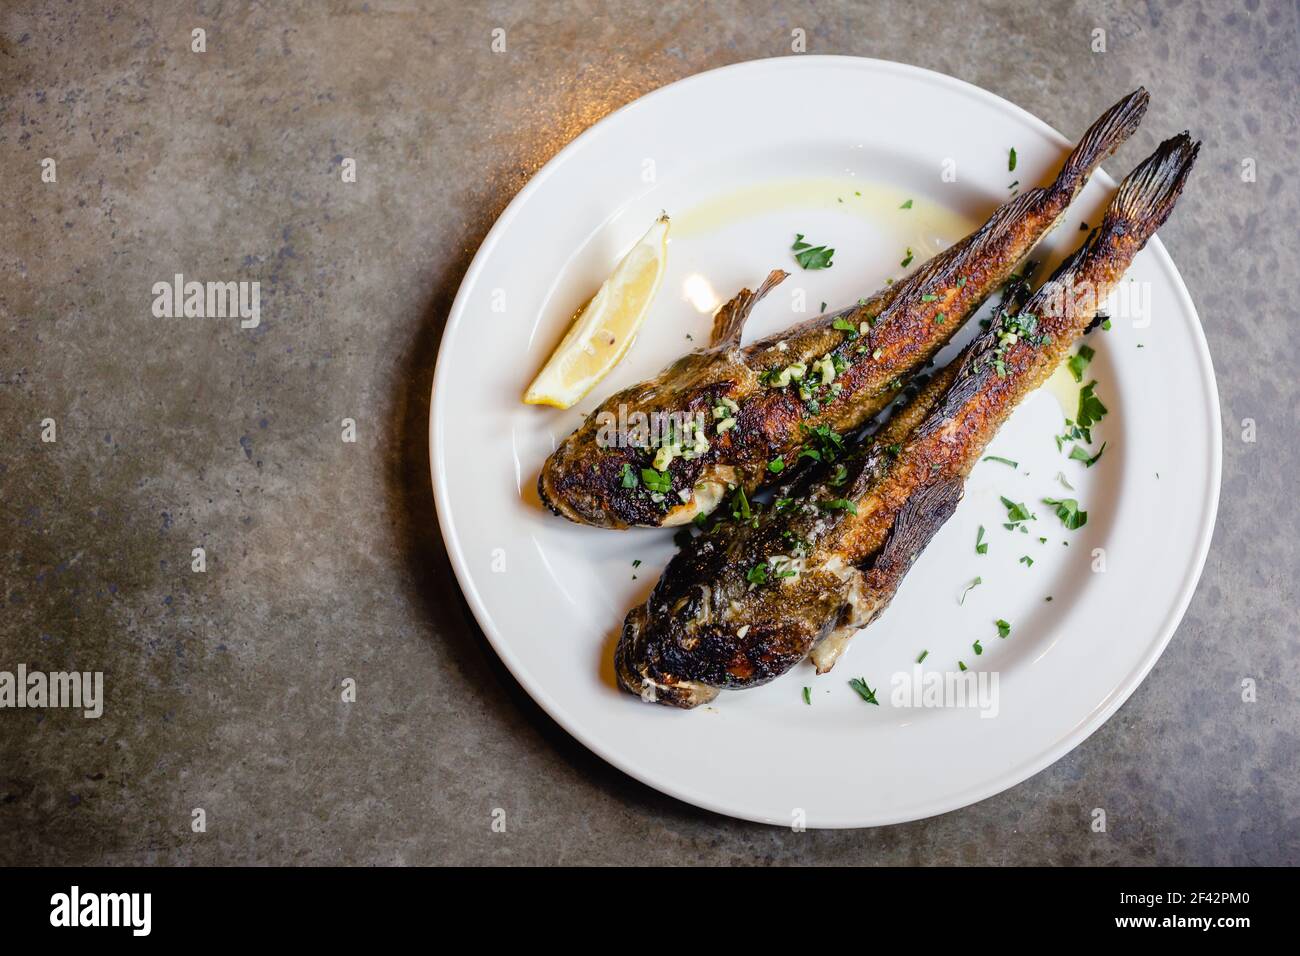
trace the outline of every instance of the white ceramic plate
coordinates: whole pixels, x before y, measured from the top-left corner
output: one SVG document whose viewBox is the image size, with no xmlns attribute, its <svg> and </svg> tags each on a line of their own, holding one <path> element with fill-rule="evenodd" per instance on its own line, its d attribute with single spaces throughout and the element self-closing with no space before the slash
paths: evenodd
<svg viewBox="0 0 1300 956">
<path fill-rule="evenodd" d="M 1009 196 L 1011 181 L 1038 184 L 1052 175 L 1071 142 L 1032 115 L 985 91 L 925 70 L 868 59 L 804 56 L 739 64 L 674 83 L 605 118 L 562 151 L 517 196 L 488 235 L 467 273 L 447 322 L 434 383 L 430 433 L 433 480 L 441 525 L 457 576 L 481 626 L 515 677 L 567 731 L 620 769 L 673 796 L 721 813 L 781 825 L 848 827 L 889 824 L 941 813 L 998 793 L 1051 764 L 1097 729 L 1139 685 L 1171 637 L 1195 588 L 1211 537 L 1220 480 L 1219 410 L 1210 357 L 1192 302 L 1160 241 L 1152 241 L 1131 267 L 1128 304 L 1115 302 L 1113 329 L 1089 336 L 1097 354 L 1088 371 L 1110 412 L 1095 432 L 1107 451 L 1091 470 L 1055 448 L 1064 415 L 1050 385 L 1025 401 L 988 450 L 1020 464 L 980 463 L 961 506 L 914 567 L 892 605 L 825 678 L 803 665 L 767 687 L 721 695 L 715 705 L 687 713 L 645 704 L 615 688 L 610 655 L 625 612 L 644 599 L 673 551 L 670 531 L 596 531 L 550 515 L 538 505 L 534 483 L 545 456 L 604 395 L 655 373 L 708 336 L 711 306 L 780 265 L 797 273 L 757 308 L 746 341 L 878 289 L 912 247 L 917 264 L 968 232 Z M 674 218 L 666 279 L 639 339 L 622 365 L 582 405 L 567 411 L 524 406 L 519 398 L 581 304 L 662 209 Z M 928 670 L 957 670 L 957 662 L 998 676 L 998 715 L 967 708 L 903 708 L 890 700 L 893 675 L 908 672 L 923 649 Z M 1080 241 L 1080 221 L 1095 223 L 1116 182 L 1100 172 L 1044 247 L 1058 258 Z M 789 248 L 797 231 L 837 249 L 832 269 L 809 272 L 794 267 Z M 1090 516 L 1084 529 L 1067 532 L 1042 497 L 1076 497 Z M 1028 503 L 1038 516 L 1029 535 L 1005 530 L 1000 495 Z M 878 691 L 879 707 L 864 703 L 846 684 L 859 675 Z M 981 524 L 991 547 L 982 556 L 973 547 Z M 996 619 L 1012 622 L 1010 638 L 997 637 Z M 963 588 L 978 575 L 984 582 L 959 603 Z M 943 181 L 945 161 L 955 162 L 956 181 Z M 1018 169 L 1007 172 L 1010 147 L 1017 149 Z M 1129 91 L 1116 88 L 1095 114 Z M 1071 416 L 1079 387 L 1069 382 Z"/>
</svg>

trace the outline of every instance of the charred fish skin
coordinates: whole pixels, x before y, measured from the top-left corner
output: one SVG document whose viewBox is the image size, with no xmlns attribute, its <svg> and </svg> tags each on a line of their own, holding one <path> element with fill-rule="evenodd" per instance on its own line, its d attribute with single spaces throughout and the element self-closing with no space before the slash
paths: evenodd
<svg viewBox="0 0 1300 956">
<path fill-rule="evenodd" d="M 713 700 L 722 688 L 741 689 L 771 680 L 806 656 L 809 648 L 835 636 L 847 607 L 862 605 L 851 600 L 842 608 L 841 586 L 847 569 L 792 579 L 788 571 L 807 570 L 802 544 L 823 531 L 826 517 L 819 509 L 792 505 L 820 486 L 815 473 L 790 480 L 776 492 L 777 512 L 738 528 L 724 519 L 692 542 L 671 561 L 648 601 L 628 614 L 614 658 L 620 687 L 651 702 L 688 709 Z M 848 461 L 879 461 L 911 434 L 939 402 L 956 374 L 955 363 L 938 370 L 910 402 L 894 414 L 877 434 L 854 449 Z M 917 501 L 899 523 L 900 530 L 883 549 L 874 574 L 904 565 L 897 573 L 900 578 L 930 538 L 916 533 L 929 526 L 931 536 L 960 498 L 960 489 L 950 502 L 936 496 Z M 776 598 L 755 615 L 762 623 L 759 630 L 738 620 L 701 648 L 698 633 L 700 625 L 725 619 L 766 597 Z M 1001 308 L 1015 312 L 1029 296 L 1029 284 L 1022 274 L 1005 289 Z M 779 593 L 758 593 L 752 579 L 770 576 L 786 585 Z M 754 562 L 753 554 L 788 555 L 789 561 Z M 713 662 L 704 671 L 698 669 L 701 658 Z M 755 567 L 770 568 L 757 575 Z"/>
<path fill-rule="evenodd" d="M 631 613 L 637 624 L 618 647 L 620 684 L 636 694 L 653 685 L 655 701 L 689 708 L 712 689 L 739 689 L 770 681 L 810 653 L 820 672 L 831 669 L 850 637 L 884 611 L 909 567 L 956 507 L 967 475 L 995 433 L 1023 397 L 1043 382 L 1091 323 L 1097 309 L 1139 251 L 1171 212 L 1200 149 L 1185 133 L 1166 141 L 1123 182 L 1101 224 L 1018 312 L 1003 311 L 851 464 L 842 483 L 818 482 L 806 494 L 744 523 L 728 523 L 692 541 L 671 563 L 646 604 Z"/>
<path fill-rule="evenodd" d="M 807 488 L 781 487 L 774 509 L 744 523 L 720 519 L 709 532 L 693 539 L 671 561 L 645 604 L 629 612 L 614 658 L 620 687 L 649 701 L 688 709 L 713 699 L 721 689 L 735 690 L 758 686 L 781 675 L 807 656 L 809 649 L 834 633 L 847 593 L 862 575 L 833 554 L 815 568 L 808 562 L 818 560 L 816 543 L 833 525 L 835 512 L 811 503 L 816 496 L 839 486 L 817 481 Z M 851 468 L 876 469 L 939 402 L 955 371 L 951 366 L 939 371 L 925 388 L 849 459 Z M 895 548 L 889 560 L 902 556 Z"/>
<path fill-rule="evenodd" d="M 826 428 L 839 434 L 863 426 L 894 399 L 910 376 L 930 360 L 1060 219 L 1098 165 L 1131 135 L 1145 112 L 1149 95 L 1139 88 L 1101 116 L 1078 142 L 1051 185 L 1029 190 L 999 208 L 980 229 L 873 297 L 741 348 L 740 333 L 754 306 L 786 274 L 774 272 L 755 294 L 745 290 L 722 310 L 710 347 L 683 357 L 654 378 L 608 397 L 547 459 L 538 478 L 538 498 L 552 512 L 579 523 L 611 529 L 681 525 L 713 510 L 731 486 L 752 493 L 785 469 L 797 466 L 810 434 Z M 610 426 L 635 414 L 680 426 L 668 435 L 629 436 Z M 649 484 L 641 477 L 647 468 L 654 472 Z"/>
</svg>

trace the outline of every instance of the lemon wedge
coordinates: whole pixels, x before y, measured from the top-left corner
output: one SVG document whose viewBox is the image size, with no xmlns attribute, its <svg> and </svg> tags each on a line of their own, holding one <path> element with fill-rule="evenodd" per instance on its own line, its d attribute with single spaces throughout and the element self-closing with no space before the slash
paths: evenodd
<svg viewBox="0 0 1300 956">
<path fill-rule="evenodd" d="M 530 404 L 543 404 L 566 409 L 580 400 L 615 367 L 627 352 L 647 313 L 664 276 L 669 220 L 664 214 L 625 256 L 579 315 L 524 395 L 523 402 Z"/>
</svg>

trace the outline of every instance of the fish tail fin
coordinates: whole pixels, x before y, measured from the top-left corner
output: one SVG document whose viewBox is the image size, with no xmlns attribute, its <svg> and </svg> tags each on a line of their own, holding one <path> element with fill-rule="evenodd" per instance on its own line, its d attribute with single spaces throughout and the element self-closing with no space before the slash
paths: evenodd
<svg viewBox="0 0 1300 956">
<path fill-rule="evenodd" d="M 1016 229 L 1026 213 L 1045 200 L 1063 207 L 1080 192 L 1091 174 L 1103 160 L 1123 144 L 1139 125 L 1149 103 L 1149 94 L 1141 86 L 1115 104 L 1092 124 L 1066 159 L 1054 182 L 1044 189 L 1035 189 L 1022 193 L 999 208 L 982 229 L 962 244 L 956 262 L 957 268 L 963 268 L 966 261 L 981 256 L 991 244 L 1002 241 L 1008 232 Z M 941 261 L 937 256 L 918 273 L 917 277 L 924 277 L 927 269 L 941 269 Z"/>
<path fill-rule="evenodd" d="M 720 308 L 714 317 L 714 325 L 709 346 L 714 347 L 725 344 L 734 345 L 739 344 L 744 325 L 756 304 L 773 288 L 789 276 L 781 269 L 774 269 L 755 292 L 744 288 L 734 297 Z"/>
<path fill-rule="evenodd" d="M 1182 191 L 1200 148 L 1200 142 L 1193 142 L 1186 131 L 1161 143 L 1157 150 L 1137 167 L 1124 179 L 1099 228 L 1099 237 L 1103 242 L 1109 238 L 1125 237 L 1129 242 L 1136 240 L 1140 248 L 1167 219 Z"/>
<path fill-rule="evenodd" d="M 1100 163 L 1126 141 L 1142 120 L 1149 101 L 1149 93 L 1140 86 L 1110 108 L 1087 130 L 1065 162 L 1053 188 L 1067 190 L 1072 194 L 1077 192 Z"/>
<path fill-rule="evenodd" d="M 1122 181 L 1101 222 L 1092 232 L 1085 243 L 1068 257 L 1052 275 L 1050 282 L 1059 286 L 1069 286 L 1080 274 L 1093 270 L 1097 261 L 1122 259 L 1121 272 L 1170 215 L 1199 153 L 1201 142 L 1193 142 L 1186 131 L 1165 141 Z"/>
<path fill-rule="evenodd" d="M 1086 241 L 1060 264 L 1048 282 L 1039 288 L 1025 309 L 1035 314 L 1047 310 L 1091 321 L 1111 287 L 1129 266 L 1133 258 L 1170 215 L 1182 191 L 1200 148 L 1200 142 L 1193 142 L 1186 131 L 1165 141 L 1122 181 L 1099 226 L 1093 229 Z M 991 346 L 992 338 L 986 335 L 986 346 Z"/>
</svg>

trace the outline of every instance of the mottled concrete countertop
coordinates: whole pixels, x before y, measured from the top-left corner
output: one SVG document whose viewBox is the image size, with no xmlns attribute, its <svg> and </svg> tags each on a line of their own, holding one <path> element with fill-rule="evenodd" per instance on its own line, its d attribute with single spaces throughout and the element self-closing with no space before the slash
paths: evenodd
<svg viewBox="0 0 1300 956">
<path fill-rule="evenodd" d="M 1300 25 L 1295 4 L 1270 0 L 1018 3 L 512 3 L 74 3 L 18 1 L 0 8 L 0 214 L 0 671 L 21 663 L 108 673 L 107 707 L 96 721 L 65 711 L 0 710 L 0 863 L 789 863 L 1300 863 L 1297 563 L 1300 514 L 1294 290 L 1298 278 Z M 450 571 L 431 502 L 426 434 L 432 366 L 451 300 L 477 247 L 499 211 L 547 159 L 602 115 L 668 82 L 726 63 L 789 54 L 792 28 L 806 29 L 808 52 L 864 55 L 926 66 L 992 90 L 1063 130 L 1077 130 L 1139 83 L 1153 91 L 1149 120 L 1113 163 L 1128 169 L 1167 131 L 1190 127 L 1205 143 L 1196 182 L 1161 235 L 1198 305 L 1214 358 L 1223 413 L 1223 493 L 1213 545 L 1200 587 L 1174 640 L 1142 687 L 1102 729 L 1056 765 L 996 798 L 934 819 L 878 830 L 799 833 L 725 819 L 667 798 L 614 770 L 566 736 L 511 679 L 476 627 Z M 260 326 L 153 321 L 151 287 L 179 273 L 261 283 Z M 342 156 L 364 155 L 366 175 L 340 190 Z M 356 420 L 357 444 L 338 441 L 342 418 Z M 339 702 L 344 677 L 357 679 L 357 703 Z M 1108 808 L 1107 833 L 1089 828 L 1095 806 Z M 508 53 L 490 51 L 495 28 L 508 31 Z M 506 833 L 491 830 L 495 807 L 510 815 Z M 1108 34 L 1106 53 L 1090 49 L 1094 29 Z"/>
</svg>

